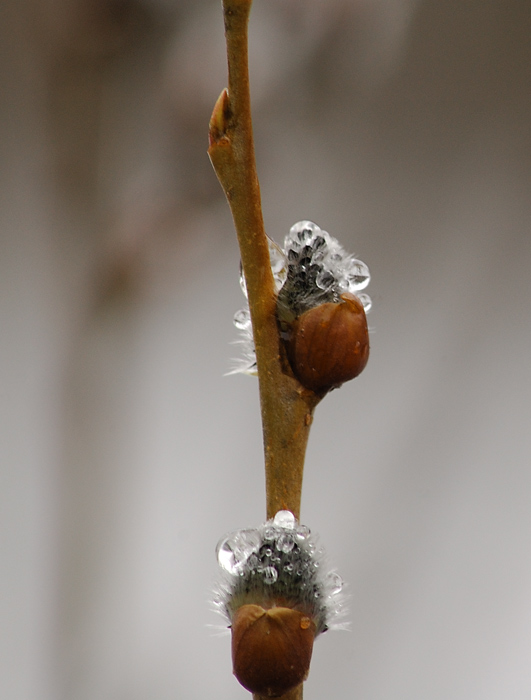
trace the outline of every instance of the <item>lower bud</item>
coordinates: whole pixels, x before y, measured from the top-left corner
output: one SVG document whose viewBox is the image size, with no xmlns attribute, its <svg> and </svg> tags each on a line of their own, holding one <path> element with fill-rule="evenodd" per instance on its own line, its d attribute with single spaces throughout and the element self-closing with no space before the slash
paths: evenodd
<svg viewBox="0 0 531 700">
<path fill-rule="evenodd" d="M 359 299 L 351 294 L 343 293 L 339 303 L 324 303 L 307 310 L 293 322 L 287 345 L 287 350 L 292 370 L 303 386 L 316 392 L 321 393 L 336 387 L 360 374 L 367 364 L 369 353 L 369 337 L 365 312 Z"/>
<path fill-rule="evenodd" d="M 316 627 L 311 618 L 297 610 L 281 607 L 264 608 L 258 605 L 247 604 L 240 607 L 234 614 L 232 622 L 232 648 L 233 670 L 240 683 L 250 692 L 267 697 L 279 697 L 304 681 L 308 675 L 316 631 Z"/>
</svg>

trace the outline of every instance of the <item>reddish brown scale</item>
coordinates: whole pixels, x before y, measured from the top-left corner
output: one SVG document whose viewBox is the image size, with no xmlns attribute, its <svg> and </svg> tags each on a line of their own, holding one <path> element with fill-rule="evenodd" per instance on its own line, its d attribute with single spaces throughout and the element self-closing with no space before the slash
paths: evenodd
<svg viewBox="0 0 531 700">
<path fill-rule="evenodd" d="M 265 697 L 280 697 L 304 681 L 308 675 L 316 630 L 315 623 L 302 612 L 290 608 L 278 607 L 265 609 L 257 605 L 247 604 L 235 611 L 232 622 L 232 649 L 233 671 L 240 683 L 249 691 Z"/>
<path fill-rule="evenodd" d="M 359 299 L 352 294 L 344 293 L 339 303 L 324 303 L 305 312 L 292 323 L 290 336 L 286 347 L 292 370 L 303 386 L 317 393 L 324 393 L 359 375 L 366 366 L 369 355 L 369 336 L 365 312 Z"/>
</svg>

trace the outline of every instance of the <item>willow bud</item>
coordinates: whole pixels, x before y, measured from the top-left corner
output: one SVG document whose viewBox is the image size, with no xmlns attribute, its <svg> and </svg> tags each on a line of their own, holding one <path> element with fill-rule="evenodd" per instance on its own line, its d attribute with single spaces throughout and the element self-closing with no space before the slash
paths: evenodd
<svg viewBox="0 0 531 700">
<path fill-rule="evenodd" d="M 260 696 L 269 697 L 281 696 L 304 681 L 309 671 L 314 639 L 331 627 L 338 627 L 338 620 L 343 612 L 342 579 L 335 571 L 328 569 L 324 553 L 315 536 L 288 511 L 279 511 L 274 518 L 256 528 L 246 528 L 230 533 L 221 539 L 217 547 L 217 556 L 222 575 L 218 585 L 214 602 L 216 609 L 225 616 L 231 626 L 233 671 L 239 682 L 247 689 Z"/>
<path fill-rule="evenodd" d="M 347 253 L 335 238 L 316 224 L 305 220 L 294 224 L 285 238 L 283 249 L 269 239 L 269 255 L 277 296 L 277 316 L 281 338 L 285 342 L 291 340 L 288 349 L 290 359 L 295 358 L 293 370 L 303 384 L 319 393 L 328 391 L 360 373 L 366 364 L 368 353 L 367 327 L 363 316 L 373 306 L 370 298 L 364 291 L 370 283 L 370 270 L 364 262 Z M 234 316 L 234 323 L 241 333 L 242 359 L 231 373 L 256 374 L 256 360 L 251 319 L 248 305 Z M 325 328 L 326 334 L 318 333 L 319 339 L 312 337 L 314 325 Z M 299 359 L 299 347 L 316 341 L 316 350 L 306 347 Z M 246 282 L 241 276 L 242 290 L 246 296 Z M 306 337 L 303 341 L 296 335 L 299 331 Z M 340 346 L 335 348 L 337 331 Z M 346 302 L 354 296 L 356 301 L 351 304 Z M 364 313 L 359 313 L 361 305 Z"/>
<path fill-rule="evenodd" d="M 321 304 L 310 309 L 293 321 L 286 344 L 288 356 L 294 374 L 305 387 L 318 393 L 326 392 L 359 375 L 366 366 L 369 355 L 369 335 L 366 317 L 363 305 L 357 297 L 347 292 L 340 296 L 339 303 L 330 302 Z"/>
<path fill-rule="evenodd" d="M 282 607 L 273 607 L 267 610 L 258 605 L 248 604 L 241 607 L 235 612 L 232 624 L 232 649 L 233 671 L 241 685 L 251 692 L 268 697 L 276 697 L 281 696 L 304 681 L 308 675 L 317 625 L 308 616 L 298 610 Z"/>
</svg>

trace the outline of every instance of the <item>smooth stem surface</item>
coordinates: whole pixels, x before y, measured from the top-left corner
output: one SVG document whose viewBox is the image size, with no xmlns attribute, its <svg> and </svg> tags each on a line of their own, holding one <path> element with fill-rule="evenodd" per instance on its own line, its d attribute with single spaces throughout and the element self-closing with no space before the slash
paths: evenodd
<svg viewBox="0 0 531 700">
<path fill-rule="evenodd" d="M 267 517 L 272 518 L 278 510 L 288 509 L 299 519 L 305 452 L 314 409 L 319 399 L 314 393 L 303 388 L 290 372 L 287 362 L 283 361 L 276 319 L 276 294 L 270 265 L 268 240 L 264 228 L 258 179 L 256 169 L 252 128 L 248 67 L 247 30 L 252 0 L 223 0 L 229 76 L 229 89 L 221 94 L 214 109 L 210 123 L 209 138 L 210 142 L 209 155 L 232 212 L 239 243 L 243 272 L 245 277 L 253 329 L 259 380 L 265 458 Z"/>
<path fill-rule="evenodd" d="M 302 700 L 303 696 L 303 685 L 301 684 L 287 693 L 281 696 L 281 700 Z M 253 700 L 271 700 L 269 698 L 255 694 L 253 694 Z"/>
</svg>

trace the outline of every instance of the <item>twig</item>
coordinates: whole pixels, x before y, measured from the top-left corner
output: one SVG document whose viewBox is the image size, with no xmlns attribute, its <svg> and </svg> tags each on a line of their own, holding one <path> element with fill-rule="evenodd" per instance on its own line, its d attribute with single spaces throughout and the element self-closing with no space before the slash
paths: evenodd
<svg viewBox="0 0 531 700">
<path fill-rule="evenodd" d="M 264 228 L 258 179 L 256 171 L 252 126 L 248 68 L 247 29 L 252 0 L 224 0 L 223 5 L 228 62 L 229 88 L 223 91 L 217 101 L 210 121 L 209 138 L 210 142 L 209 155 L 231 209 L 239 242 L 243 272 L 245 277 L 254 336 L 260 391 L 265 461 L 267 518 L 273 517 L 278 510 L 287 509 L 299 518 L 305 452 L 314 409 L 320 399 L 318 395 L 304 388 L 292 375 L 280 344 L 276 315 L 276 294 L 270 265 L 268 241 Z M 300 696 L 287 696 L 292 700 Z"/>
<path fill-rule="evenodd" d="M 302 684 L 301 684 L 282 696 L 280 700 L 303 700 L 303 688 Z M 253 695 L 253 700 L 270 700 L 270 698 L 254 694 Z"/>
</svg>

